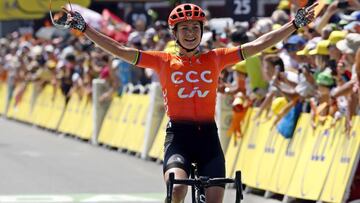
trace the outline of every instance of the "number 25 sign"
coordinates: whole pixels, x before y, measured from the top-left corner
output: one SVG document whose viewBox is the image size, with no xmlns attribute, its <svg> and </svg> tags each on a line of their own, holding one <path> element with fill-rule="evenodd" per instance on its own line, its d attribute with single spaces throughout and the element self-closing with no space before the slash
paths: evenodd
<svg viewBox="0 0 360 203">
<path fill-rule="evenodd" d="M 233 20 L 242 21 L 246 21 L 250 19 L 252 17 L 258 15 L 256 14 L 257 6 L 257 1 L 251 0 L 227 0 L 226 2 L 226 6 L 229 11 L 231 11 L 232 17 L 235 19 Z"/>
</svg>

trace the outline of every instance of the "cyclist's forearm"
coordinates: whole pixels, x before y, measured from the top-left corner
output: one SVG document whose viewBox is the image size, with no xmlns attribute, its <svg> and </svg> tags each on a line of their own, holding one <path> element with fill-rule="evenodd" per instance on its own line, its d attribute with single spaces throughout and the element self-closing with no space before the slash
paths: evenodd
<svg viewBox="0 0 360 203">
<path fill-rule="evenodd" d="M 128 62 L 129 63 L 133 63 L 136 59 L 138 52 L 138 50 L 126 47 L 105 35 L 93 29 L 92 27 L 88 26 L 84 32 L 87 37 L 101 48 L 106 51 L 113 55 L 122 59 Z"/>
<path fill-rule="evenodd" d="M 274 45 L 283 40 L 292 34 L 296 29 L 291 21 L 280 28 L 263 35 L 257 39 L 251 42 L 242 45 L 242 50 L 246 58 L 260 52 L 265 49 Z"/>
</svg>

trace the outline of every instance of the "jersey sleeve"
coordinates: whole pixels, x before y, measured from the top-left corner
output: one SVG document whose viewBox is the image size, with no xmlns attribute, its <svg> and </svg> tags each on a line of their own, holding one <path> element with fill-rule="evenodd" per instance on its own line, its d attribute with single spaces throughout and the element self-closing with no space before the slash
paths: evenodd
<svg viewBox="0 0 360 203">
<path fill-rule="evenodd" d="M 166 65 L 169 60 L 170 57 L 168 53 L 159 51 L 139 51 L 139 55 L 136 63 L 134 64 L 137 66 L 143 68 L 149 68 L 154 70 L 158 73 L 160 69 Z"/>
<path fill-rule="evenodd" d="M 218 68 L 221 70 L 225 68 L 226 66 L 233 65 L 243 60 L 243 58 L 240 45 L 239 47 L 225 48 L 219 48 L 214 50 L 218 61 Z"/>
</svg>

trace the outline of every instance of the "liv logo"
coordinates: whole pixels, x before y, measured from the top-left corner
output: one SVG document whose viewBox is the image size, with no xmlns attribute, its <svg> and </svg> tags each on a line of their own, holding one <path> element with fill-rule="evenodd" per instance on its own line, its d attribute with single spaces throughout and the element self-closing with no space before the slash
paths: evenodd
<svg viewBox="0 0 360 203">
<path fill-rule="evenodd" d="M 180 88 L 178 92 L 178 97 L 182 99 L 189 98 L 193 98 L 196 93 L 198 97 L 203 98 L 207 96 L 209 92 L 209 90 L 207 90 L 203 92 L 200 89 L 199 91 L 199 87 L 194 87 L 194 89 L 189 92 L 186 92 L 185 88 L 183 87 L 184 88 Z"/>
<path fill-rule="evenodd" d="M 200 197 L 200 203 L 206 203 L 206 199 L 204 194 L 201 194 Z"/>
</svg>

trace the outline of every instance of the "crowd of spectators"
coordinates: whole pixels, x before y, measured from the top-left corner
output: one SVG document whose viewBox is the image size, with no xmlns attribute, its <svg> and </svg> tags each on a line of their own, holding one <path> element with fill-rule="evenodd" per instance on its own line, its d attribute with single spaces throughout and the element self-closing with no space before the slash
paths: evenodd
<svg viewBox="0 0 360 203">
<path fill-rule="evenodd" d="M 326 0 L 321 3 L 318 16 L 314 23 L 294 33 L 286 40 L 231 67 L 226 68 L 219 79 L 219 92 L 234 96 L 234 116 L 238 113 L 243 113 L 250 105 L 259 107 L 258 118 L 265 112 L 265 118 L 275 117 L 273 127 L 277 127 L 280 133 L 287 138 L 291 137 L 300 112 L 312 112 L 312 124 L 314 128 L 325 121 L 328 116 L 333 116 L 333 127 L 341 117 L 346 117 L 346 132 L 348 133 L 352 125 L 352 116 L 360 113 L 360 2 L 352 0 L 345 2 Z M 84 96 L 90 96 L 92 89 L 92 79 L 97 78 L 105 79 L 109 90 L 100 97 L 101 101 L 110 100 L 114 94 L 121 95 L 125 86 L 129 84 L 138 85 L 147 85 L 158 80 L 156 74 L 149 69 L 141 69 L 105 53 L 84 37 L 70 32 L 50 39 L 39 38 L 32 35 L 21 35 L 16 31 L 0 39 L 0 81 L 8 83 L 8 98 L 14 97 L 19 98 L 29 82 L 34 82 L 39 93 L 46 84 L 51 84 L 60 88 L 67 100 L 75 91 Z M 281 0 L 277 8 L 270 17 L 259 18 L 250 22 L 235 22 L 227 26 L 220 32 L 209 24 L 205 24 L 203 37 L 200 47 L 202 51 L 223 47 L 238 46 L 254 39 L 290 21 L 298 7 L 293 1 Z M 132 28 L 125 45 L 144 50 L 161 50 L 176 53 L 178 47 L 174 41 L 165 21 L 157 20 L 151 23 L 146 22 L 140 18 L 132 21 Z"/>
<path fill-rule="evenodd" d="M 246 60 L 224 70 L 219 80 L 219 93 L 234 95 L 234 111 L 243 111 L 247 108 L 235 108 L 244 103 L 260 107 L 259 116 L 266 110 L 266 118 L 275 117 L 274 125 L 286 137 L 291 137 L 292 131 L 287 127 L 283 129 L 281 121 L 295 125 L 300 112 L 311 112 L 313 116 L 313 127 L 325 120 L 327 116 L 333 116 L 335 121 L 343 117 L 347 118 L 346 127 L 348 132 L 351 126 L 351 116 L 359 112 L 360 93 L 359 89 L 360 55 L 358 49 L 360 45 L 360 3 L 356 1 L 349 1 L 345 4 L 338 1 L 321 1 L 318 17 L 315 22 L 304 28 L 299 30 L 282 42 L 254 56 L 250 56 Z M 141 69 L 116 58 L 102 51 L 86 38 L 80 35 L 70 32 L 47 39 L 42 38 L 35 35 L 21 35 L 16 31 L 0 39 L 0 79 L 7 82 L 9 88 L 8 97 L 20 98 L 28 82 L 33 81 L 40 92 L 41 88 L 48 84 L 59 86 L 68 101 L 72 92 L 77 91 L 80 95 L 91 96 L 91 87 L 93 78 L 100 78 L 105 80 L 109 90 L 101 96 L 100 101 L 110 100 L 114 94 L 121 95 L 126 84 L 145 85 L 158 81 L 156 74 L 149 69 Z M 278 28 L 290 20 L 298 6 L 291 1 L 281 0 L 277 8 L 270 17 L 265 17 L 247 22 L 234 22 L 220 30 L 211 26 L 211 23 L 205 24 L 203 38 L 199 49 L 203 51 L 221 47 L 237 46 L 255 39 L 265 33 Z M 176 53 L 178 48 L 174 41 L 165 21 L 157 20 L 151 23 L 146 19 L 140 17 L 132 20 L 131 32 L 127 33 L 125 45 L 144 50 L 164 50 L 169 52 Z M 129 27 L 123 22 L 121 26 Z"/>
<path fill-rule="evenodd" d="M 323 1 L 317 20 L 309 26 L 297 31 L 286 40 L 232 67 L 228 67 L 221 75 L 219 88 L 219 92 L 242 98 L 236 101 L 249 101 L 252 105 L 260 107 L 259 115 L 265 110 L 268 116 L 275 116 L 274 126 L 291 111 L 311 111 L 313 115 L 313 127 L 318 122 L 323 122 L 328 114 L 338 119 L 343 116 L 347 117 L 347 130 L 351 125 L 351 115 L 358 113 L 360 96 L 359 91 L 359 55 L 357 51 L 360 44 L 360 7 L 358 1 L 350 1 L 346 4 L 338 1 Z M 73 91 L 77 91 L 82 95 L 91 95 L 91 79 L 102 77 L 107 83 L 110 90 L 99 99 L 104 100 L 111 100 L 112 95 L 116 93 L 120 95 L 127 84 L 144 85 L 157 81 L 157 76 L 151 70 L 138 68 L 119 59 L 114 58 L 101 50 L 84 37 L 70 32 L 50 39 L 45 39 L 28 35 L 23 35 L 15 32 L 0 40 L 0 79 L 7 81 L 10 91 L 7 97 L 20 96 L 29 81 L 34 81 L 39 90 L 46 84 L 51 84 L 59 86 L 67 100 Z M 297 10 L 297 5 L 289 1 L 281 0 L 278 7 L 271 16 L 251 21 L 255 23 L 235 22 L 221 30 L 213 28 L 210 23 L 205 25 L 203 38 L 200 48 L 204 51 L 215 48 L 241 45 L 277 28 L 289 21 L 294 14 L 292 10 Z M 176 53 L 177 46 L 173 39 L 165 21 L 158 20 L 148 24 L 146 19 L 132 19 L 132 30 L 127 36 L 126 46 L 133 47 L 144 50 L 163 50 Z M 292 132 L 282 132 L 285 136 L 290 137 Z M 289 119 L 296 123 L 296 116 Z M 294 108 L 301 104 L 302 108 Z"/>
</svg>

